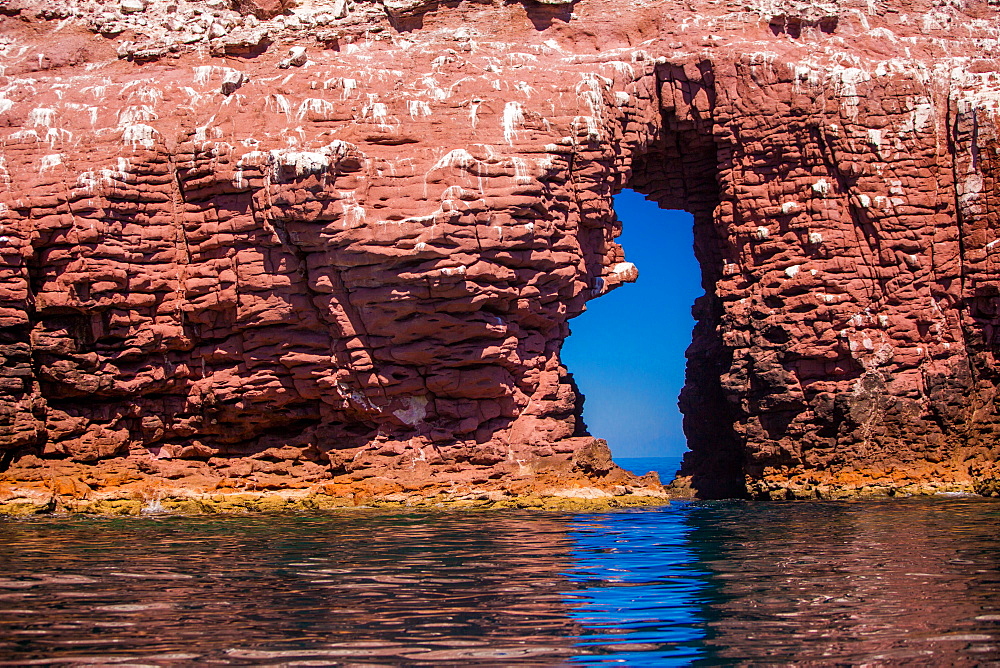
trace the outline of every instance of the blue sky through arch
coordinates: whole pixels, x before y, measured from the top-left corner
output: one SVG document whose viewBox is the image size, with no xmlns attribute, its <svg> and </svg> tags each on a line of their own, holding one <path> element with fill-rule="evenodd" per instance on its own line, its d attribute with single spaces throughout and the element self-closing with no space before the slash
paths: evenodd
<svg viewBox="0 0 1000 668">
<path fill-rule="evenodd" d="M 623 225 L 623 233 L 617 241 L 624 247 L 627 260 L 636 264 L 640 274 L 637 283 L 625 285 L 588 303 L 588 311 L 570 321 L 571 335 L 564 344 L 562 358 L 585 396 L 584 418 L 592 435 L 607 439 L 615 457 L 647 457 L 678 456 L 686 450 L 677 398 L 684 379 L 684 352 L 690 342 L 692 328 L 691 305 L 702 292 L 699 267 L 693 252 L 693 217 L 684 211 L 664 210 L 637 193 L 628 190 L 615 197 L 615 209 Z"/>
</svg>

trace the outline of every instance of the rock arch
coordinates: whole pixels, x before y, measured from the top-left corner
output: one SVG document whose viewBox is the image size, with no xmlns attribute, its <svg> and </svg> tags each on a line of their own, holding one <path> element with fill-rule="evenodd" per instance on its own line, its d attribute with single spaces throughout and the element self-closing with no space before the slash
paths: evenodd
<svg viewBox="0 0 1000 668">
<path fill-rule="evenodd" d="M 324 33 L 293 18 L 273 18 L 249 57 L 239 57 L 237 34 L 204 37 L 212 55 L 184 48 L 124 43 L 117 62 L 84 48 L 73 62 L 30 60 L 54 25 L 39 14 L 40 33 L 17 32 L 23 50 L 8 54 L 0 171 L 2 378 L 0 438 L 8 480 L 25 488 L 60 473 L 104 484 L 124 470 L 137 479 L 183 481 L 192 488 L 328 489 L 331 494 L 426 495 L 450 489 L 491 498 L 544 489 L 591 496 L 647 487 L 613 467 L 601 445 L 580 431 L 578 395 L 558 357 L 568 322 L 588 300 L 636 276 L 619 246 L 611 197 L 625 186 L 693 214 L 704 285 L 682 402 L 692 449 L 676 487 L 706 495 L 804 496 L 995 488 L 997 446 L 996 104 L 1000 89 L 995 58 L 944 57 L 936 39 L 965 54 L 989 34 L 988 25 L 956 8 L 940 10 L 965 26 L 961 35 L 925 32 L 848 2 L 816 18 L 814 8 L 752 11 L 715 17 L 672 6 L 672 19 L 593 0 L 561 9 L 539 28 L 519 4 L 393 7 L 361 3 Z M 407 11 L 421 16 L 405 33 L 391 28 Z M 909 60 L 882 52 L 906 37 Z"/>
</svg>

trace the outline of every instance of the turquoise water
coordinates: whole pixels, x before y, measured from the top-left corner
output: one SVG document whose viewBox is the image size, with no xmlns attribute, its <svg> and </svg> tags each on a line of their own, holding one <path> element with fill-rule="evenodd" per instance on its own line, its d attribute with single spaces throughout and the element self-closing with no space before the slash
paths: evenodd
<svg viewBox="0 0 1000 668">
<path fill-rule="evenodd" d="M 498 511 L 389 514 L 363 510 L 335 514 L 113 518 L 51 517 L 0 520 L 0 665 L 506 666 L 617 665 L 996 665 L 1000 651 L 1000 502 L 980 499 L 934 499 L 875 502 L 744 503 L 676 503 L 667 507 L 592 514 Z"/>
</svg>

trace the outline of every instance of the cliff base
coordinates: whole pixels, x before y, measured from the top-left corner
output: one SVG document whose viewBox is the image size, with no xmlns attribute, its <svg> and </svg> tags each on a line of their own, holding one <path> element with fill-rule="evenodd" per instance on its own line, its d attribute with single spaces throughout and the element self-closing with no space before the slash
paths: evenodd
<svg viewBox="0 0 1000 668">
<path fill-rule="evenodd" d="M 432 469 L 426 462 L 412 462 L 404 468 L 364 468 L 347 474 L 302 476 L 300 471 L 270 467 L 260 461 L 260 470 L 238 478 L 220 474 L 218 464 L 210 461 L 136 459 L 120 457 L 93 464 L 48 461 L 31 457 L 22 458 L 14 469 L 0 475 L 0 514 L 19 515 L 52 512 L 72 512 L 112 515 L 134 515 L 165 512 L 192 513 L 301 511 L 357 507 L 405 508 L 527 508 L 588 511 L 666 503 L 670 499 L 655 472 L 639 477 L 615 465 L 606 443 L 598 438 L 573 439 L 574 453 L 474 467 L 454 466 L 450 472 Z"/>
</svg>

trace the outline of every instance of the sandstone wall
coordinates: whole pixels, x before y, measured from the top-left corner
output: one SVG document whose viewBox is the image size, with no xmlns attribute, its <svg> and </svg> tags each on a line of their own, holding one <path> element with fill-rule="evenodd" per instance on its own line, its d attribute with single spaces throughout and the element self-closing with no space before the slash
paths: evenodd
<svg viewBox="0 0 1000 668">
<path fill-rule="evenodd" d="M 153 480 L 191 489 L 366 489 L 374 495 L 456 489 L 512 494 L 540 485 L 622 494 L 646 484 L 615 470 L 579 422 L 581 399 L 558 355 L 570 321 L 590 300 L 637 277 L 621 246 L 611 196 L 631 186 L 667 207 L 691 210 L 706 296 L 699 299 L 682 406 L 691 447 L 680 482 L 703 495 L 832 495 L 851 492 L 996 490 L 1000 255 L 997 209 L 997 10 L 986 4 L 645 3 L 624 5 L 587 0 L 573 4 L 307 2 L 296 7 L 214 3 L 2 3 L 0 96 L 0 442 L 8 487 L 40 489 L 63 475 L 79 493 Z"/>
</svg>

